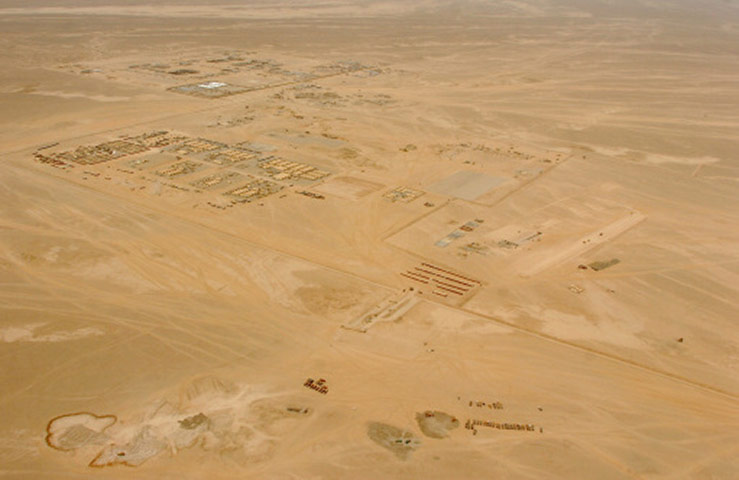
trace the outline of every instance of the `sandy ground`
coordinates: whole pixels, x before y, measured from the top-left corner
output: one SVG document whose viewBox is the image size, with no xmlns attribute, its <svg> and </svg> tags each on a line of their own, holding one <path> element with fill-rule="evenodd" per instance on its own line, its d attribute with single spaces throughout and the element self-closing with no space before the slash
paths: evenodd
<svg viewBox="0 0 739 480">
<path fill-rule="evenodd" d="M 0 478 L 241 478 L 282 479 L 469 478 L 730 479 L 739 477 L 739 307 L 739 88 L 739 6 L 734 2 L 427 1 L 421 2 L 172 2 L 4 1 L 0 2 L 0 325 Z"/>
</svg>

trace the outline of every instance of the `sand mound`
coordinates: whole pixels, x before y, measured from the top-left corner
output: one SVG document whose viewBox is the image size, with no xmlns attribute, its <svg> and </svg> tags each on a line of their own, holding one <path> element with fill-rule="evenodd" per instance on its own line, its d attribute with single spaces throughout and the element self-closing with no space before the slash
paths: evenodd
<svg viewBox="0 0 739 480">
<path fill-rule="evenodd" d="M 348 310 L 357 305 L 361 300 L 363 292 L 348 288 L 330 288 L 318 286 L 300 287 L 295 293 L 306 308 L 311 312 L 323 315 L 334 312 Z"/>
<path fill-rule="evenodd" d="M 591 268 L 596 271 L 600 271 L 620 263 L 620 259 L 614 258 L 609 260 L 605 260 L 595 261 L 587 265 Z"/>
<path fill-rule="evenodd" d="M 184 449 L 192 447 L 200 440 L 204 438 L 205 433 L 211 429 L 211 422 L 209 417 L 202 413 L 197 414 L 178 421 L 179 427 L 171 436 L 170 441 L 176 449 Z"/>
<path fill-rule="evenodd" d="M 391 451 L 401 460 L 405 460 L 409 457 L 411 453 L 419 447 L 421 442 L 413 433 L 393 426 L 376 422 L 368 424 L 368 433 L 369 438 L 379 445 Z"/>
<path fill-rule="evenodd" d="M 200 427 L 208 423 L 209 419 L 202 413 L 197 414 L 179 421 L 180 428 L 187 430 L 192 430 Z"/>
<path fill-rule="evenodd" d="M 116 422 L 117 418 L 111 415 L 98 416 L 94 414 L 84 412 L 64 415 L 55 418 L 50 421 L 47 426 L 47 434 L 46 441 L 49 446 L 58 450 L 69 451 L 89 445 L 102 445 L 109 437 L 103 432 Z"/>
<path fill-rule="evenodd" d="M 89 413 L 75 413 L 53 418 L 47 428 L 47 443 L 53 448 L 65 451 L 76 451 L 90 466 L 99 468 L 118 465 L 136 467 L 168 450 L 174 459 L 182 450 L 197 448 L 211 456 L 224 456 L 238 464 L 268 461 L 272 457 L 281 439 L 292 435 L 299 422 L 311 416 L 314 410 L 293 398 L 265 394 L 254 389 L 241 387 L 208 375 L 189 382 L 178 390 L 180 405 L 165 398 L 139 412 L 132 412 L 120 422 L 116 416 L 99 416 Z"/>
<path fill-rule="evenodd" d="M 238 390 L 236 386 L 230 382 L 226 381 L 214 376 L 204 376 L 193 379 L 182 388 L 180 394 L 180 408 L 186 408 L 195 401 L 205 399 L 216 396 L 220 397 L 227 396 L 231 396 L 236 394 Z"/>
<path fill-rule="evenodd" d="M 249 425 L 258 431 L 270 436 L 279 436 L 288 435 L 296 426 L 298 421 L 312 414 L 312 410 L 309 408 L 280 400 L 276 400 L 271 398 L 265 398 L 251 403 L 249 407 L 248 418 Z"/>
<path fill-rule="evenodd" d="M 93 467 L 102 467 L 120 464 L 131 466 L 138 466 L 162 452 L 167 446 L 166 441 L 155 434 L 152 428 L 146 426 L 129 442 L 122 446 L 114 444 L 107 447 L 94 458 L 90 464 Z"/>
<path fill-rule="evenodd" d="M 432 438 L 439 438 L 439 439 L 448 437 L 450 431 L 459 427 L 460 423 L 458 419 L 450 415 L 440 411 L 426 411 L 425 413 L 416 413 L 416 419 L 423 434 Z"/>
</svg>

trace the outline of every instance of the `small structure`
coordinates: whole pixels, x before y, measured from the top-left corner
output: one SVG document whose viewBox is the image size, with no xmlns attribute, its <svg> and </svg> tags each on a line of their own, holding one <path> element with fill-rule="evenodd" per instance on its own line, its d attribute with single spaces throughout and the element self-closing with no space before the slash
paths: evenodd
<svg viewBox="0 0 739 480">
<path fill-rule="evenodd" d="M 392 202 L 400 201 L 406 203 L 408 203 L 425 194 L 423 191 L 413 189 L 408 187 L 400 186 L 384 194 L 383 197 L 388 200 Z"/>
<path fill-rule="evenodd" d="M 476 219 L 467 222 L 456 229 L 443 238 L 437 241 L 434 245 L 441 248 L 445 248 L 447 246 L 455 240 L 464 236 L 468 233 L 470 233 L 477 229 L 484 220 L 480 219 Z"/>
<path fill-rule="evenodd" d="M 247 150 L 235 148 L 227 148 L 208 154 L 205 158 L 205 160 L 220 166 L 230 166 L 237 163 L 253 159 L 257 157 L 257 154 Z"/>
<path fill-rule="evenodd" d="M 226 186 L 231 185 L 241 180 L 242 175 L 236 172 L 224 171 L 201 178 L 190 183 L 194 187 L 205 190 L 220 188 Z"/>
<path fill-rule="evenodd" d="M 235 189 L 223 193 L 224 196 L 230 197 L 237 203 L 251 202 L 257 199 L 260 199 L 277 192 L 283 188 L 282 186 L 270 181 L 261 179 L 254 179 L 254 180 Z"/>
<path fill-rule="evenodd" d="M 311 198 L 318 199 L 322 200 L 326 198 L 324 197 L 326 196 L 312 192 L 306 191 L 298 191 L 300 192 L 295 192 L 297 193 Z"/>
<path fill-rule="evenodd" d="M 187 174 L 192 173 L 199 169 L 203 165 L 198 163 L 185 160 L 178 162 L 159 170 L 155 172 L 157 175 L 171 178 L 174 177 Z"/>
<path fill-rule="evenodd" d="M 197 154 L 207 152 L 214 152 L 225 148 L 228 146 L 222 143 L 202 138 L 191 138 L 171 148 L 172 152 L 179 155 L 184 155 Z"/>
<path fill-rule="evenodd" d="M 123 140 L 115 140 L 91 146 L 79 146 L 75 150 L 51 154 L 49 157 L 40 156 L 63 162 L 72 162 L 83 165 L 93 165 L 146 151 L 149 147 L 139 144 Z M 47 161 L 43 162 L 55 165 L 53 161 Z M 39 156 L 37 153 L 37 160 Z"/>
<path fill-rule="evenodd" d="M 168 90 L 178 93 L 196 96 L 206 98 L 218 98 L 242 93 L 249 90 L 248 88 L 236 85 L 232 85 L 224 82 L 214 81 L 209 81 L 209 82 L 193 84 L 182 85 L 170 88 Z"/>
<path fill-rule="evenodd" d="M 481 401 L 474 401 L 470 400 L 469 403 L 469 407 L 471 407 L 475 406 L 479 408 L 482 408 L 486 407 L 490 409 L 502 410 L 503 408 L 503 404 L 499 401 L 494 402 L 490 403 Z"/>
<path fill-rule="evenodd" d="M 303 385 L 306 387 L 316 391 L 321 394 L 328 394 L 328 387 L 325 379 L 321 378 L 316 381 L 312 378 L 308 378 Z"/>
<path fill-rule="evenodd" d="M 528 431 L 532 432 L 536 430 L 535 425 L 531 424 L 509 423 L 503 423 L 473 419 L 468 419 L 465 424 L 465 429 L 472 430 L 475 435 L 476 428 L 474 427 L 480 426 L 502 430 L 507 430 Z"/>
<path fill-rule="evenodd" d="M 367 312 L 347 323 L 341 326 L 344 328 L 364 333 L 377 322 L 394 322 L 411 310 L 420 300 L 412 288 L 408 291 L 403 291 L 402 293 L 385 300 L 377 305 Z"/>
<path fill-rule="evenodd" d="M 257 161 L 257 166 L 274 179 L 279 181 L 292 179 L 299 180 L 306 180 L 313 182 L 324 178 L 331 173 L 317 168 L 311 165 L 271 156 Z"/>
</svg>

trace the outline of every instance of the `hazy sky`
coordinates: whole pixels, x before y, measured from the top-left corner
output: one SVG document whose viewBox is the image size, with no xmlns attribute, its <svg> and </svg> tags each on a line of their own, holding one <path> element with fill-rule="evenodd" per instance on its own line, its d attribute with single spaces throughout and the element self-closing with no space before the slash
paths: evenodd
<svg viewBox="0 0 739 480">
<path fill-rule="evenodd" d="M 486 16 L 563 17 L 613 17 L 668 18 L 685 20 L 712 19 L 722 25 L 739 23 L 739 0 L 155 0 L 0 0 L 0 9 L 16 9 L 0 13 L 19 13 L 17 9 L 62 8 L 101 8 L 115 6 L 122 7 L 121 13 L 147 14 L 136 9 L 147 7 L 151 15 L 151 7 L 164 6 L 198 7 L 217 6 L 228 7 L 241 12 L 280 8 L 286 10 L 300 6 L 302 11 L 325 12 L 334 16 L 349 16 L 359 11 L 364 16 L 408 15 L 414 13 L 439 13 L 441 19 L 451 11 L 456 15 Z M 187 10 L 179 11 L 178 16 L 187 15 Z M 45 13 L 59 13 L 59 11 L 48 11 Z M 110 14 L 110 10 L 106 9 L 103 13 Z"/>
</svg>

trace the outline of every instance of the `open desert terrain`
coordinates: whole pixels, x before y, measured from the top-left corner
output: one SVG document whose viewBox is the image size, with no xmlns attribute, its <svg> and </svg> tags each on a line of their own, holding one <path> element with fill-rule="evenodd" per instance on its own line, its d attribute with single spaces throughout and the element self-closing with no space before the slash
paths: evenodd
<svg viewBox="0 0 739 480">
<path fill-rule="evenodd" d="M 0 0 L 0 478 L 7 479 L 737 479 L 739 475 L 739 3 L 735 0 L 245 0 Z"/>
</svg>

